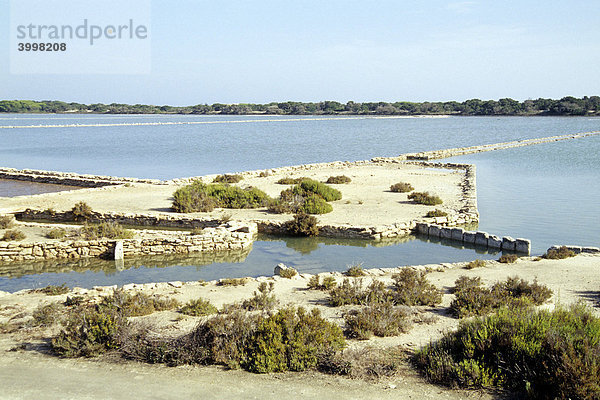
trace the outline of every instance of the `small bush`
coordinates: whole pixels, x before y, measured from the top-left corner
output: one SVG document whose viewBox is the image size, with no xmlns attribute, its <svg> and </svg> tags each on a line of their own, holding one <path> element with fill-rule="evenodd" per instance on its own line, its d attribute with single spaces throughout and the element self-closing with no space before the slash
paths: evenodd
<svg viewBox="0 0 600 400">
<path fill-rule="evenodd" d="M 14 226 L 14 217 L 11 215 L 3 215 L 5 216 L 0 216 L 0 229 L 6 229 L 10 228 Z"/>
<path fill-rule="evenodd" d="M 33 312 L 33 325 L 38 326 L 48 327 L 53 325 L 56 323 L 61 321 L 64 310 L 64 308 L 61 304 L 57 303 L 52 303 L 42 306 L 38 306 Z"/>
<path fill-rule="evenodd" d="M 255 291 L 253 297 L 242 302 L 242 308 L 250 311 L 259 310 L 271 310 L 276 306 L 278 302 L 276 298 L 272 293 L 274 289 L 274 285 L 273 281 L 268 284 L 265 282 L 261 282 L 259 286 L 257 291 Z"/>
<path fill-rule="evenodd" d="M 358 279 L 351 283 L 349 279 L 344 279 L 341 285 L 335 286 L 329 290 L 329 304 L 336 307 L 346 305 L 365 305 L 378 304 L 388 302 L 392 302 L 394 298 L 392 291 L 388 290 L 381 281 L 375 280 L 365 289 L 363 289 L 362 279 Z"/>
<path fill-rule="evenodd" d="M 208 301 L 201 298 L 191 300 L 182 307 L 179 311 L 183 314 L 193 316 L 203 316 L 217 313 L 217 308 Z"/>
<path fill-rule="evenodd" d="M 224 278 L 219 280 L 218 285 L 223 286 L 237 286 L 244 285 L 248 282 L 248 278 Z"/>
<path fill-rule="evenodd" d="M 409 183 L 403 182 L 399 182 L 390 186 L 390 191 L 392 192 L 401 193 L 405 193 L 410 192 L 414 190 L 414 187 Z"/>
<path fill-rule="evenodd" d="M 352 277 L 361 277 L 366 275 L 366 274 L 361 265 L 353 265 L 348 268 L 348 269 L 344 274 L 345 276 Z"/>
<path fill-rule="evenodd" d="M 314 275 L 309 279 L 308 286 L 307 284 L 308 289 L 317 290 L 323 290 L 321 291 L 330 290 L 336 286 L 336 281 L 334 277 L 330 276 L 324 277 L 322 283 L 319 275 Z"/>
<path fill-rule="evenodd" d="M 211 211 L 216 207 L 236 209 L 251 208 L 257 208 L 267 205 L 270 199 L 263 191 L 253 187 L 244 189 L 238 187 L 220 183 L 207 185 L 198 180 L 191 184 L 178 189 L 173 195 L 174 199 L 171 207 L 177 212 L 185 213 L 194 212 L 206 212 Z"/>
<path fill-rule="evenodd" d="M 349 176 L 342 175 L 340 176 L 331 176 L 327 179 L 325 183 L 330 184 L 346 184 L 351 182 L 351 178 L 347 177 Z"/>
<path fill-rule="evenodd" d="M 440 197 L 431 194 L 427 192 L 413 192 L 408 195 L 408 200 L 412 200 L 416 203 L 426 205 L 438 205 L 444 203 Z"/>
<path fill-rule="evenodd" d="M 62 239 L 65 237 L 67 232 L 64 228 L 54 228 L 47 232 L 46 233 L 46 237 L 50 239 Z"/>
<path fill-rule="evenodd" d="M 284 228 L 287 233 L 296 236 L 316 236 L 319 234 L 318 221 L 315 217 L 307 214 L 302 213 L 294 214 L 293 220 L 289 221 L 284 224 Z"/>
<path fill-rule="evenodd" d="M 468 263 L 465 267 L 465 269 L 471 269 L 485 267 L 486 263 L 485 261 L 480 259 L 476 259 Z"/>
<path fill-rule="evenodd" d="M 574 257 L 576 254 L 565 246 L 561 246 L 560 248 L 556 249 L 549 249 L 542 257 L 542 258 L 549 259 L 565 259 L 570 257 Z"/>
<path fill-rule="evenodd" d="M 81 229 L 80 234 L 84 239 L 89 240 L 96 240 L 101 238 L 116 239 L 132 239 L 135 235 L 133 231 L 128 230 L 124 228 L 116 222 L 101 222 L 103 223 L 90 225 L 86 224 Z"/>
<path fill-rule="evenodd" d="M 165 299 L 158 297 L 153 297 L 143 293 L 130 294 L 121 289 L 116 289 L 112 295 L 103 298 L 99 306 L 99 310 L 109 310 L 125 317 L 130 317 L 148 315 L 158 311 L 170 310 L 179 306 L 179 303 L 173 299 Z"/>
<path fill-rule="evenodd" d="M 232 175 L 227 174 L 223 175 L 219 175 L 217 176 L 213 179 L 213 183 L 237 183 L 243 180 L 243 176 L 236 174 Z"/>
<path fill-rule="evenodd" d="M 320 196 L 327 202 L 334 201 L 342 199 L 342 195 L 340 191 L 336 189 L 330 187 L 323 183 L 311 179 L 307 179 L 300 182 L 299 185 L 295 188 L 297 192 L 303 191 L 304 192 L 310 192 Z"/>
<path fill-rule="evenodd" d="M 444 217 L 448 215 L 448 213 L 438 209 L 434 209 L 436 210 L 428 211 L 425 216 L 429 218 L 434 217 Z"/>
<path fill-rule="evenodd" d="M 3 241 L 19 241 L 23 240 L 27 237 L 26 236 L 22 231 L 16 230 L 6 230 L 2 238 Z"/>
<path fill-rule="evenodd" d="M 373 335 L 382 337 L 393 336 L 408 332 L 410 325 L 410 321 L 406 318 L 410 315 L 404 307 L 394 307 L 391 302 L 385 302 L 365 307 L 359 310 L 353 310 L 345 314 L 344 317 L 347 327 L 346 334 L 350 337 L 364 340 L 368 339 Z"/>
<path fill-rule="evenodd" d="M 283 269 L 279 272 L 279 276 L 283 277 L 284 278 L 290 279 L 297 275 L 297 270 L 293 268 L 285 268 L 287 269 Z"/>
<path fill-rule="evenodd" d="M 442 292 L 432 284 L 428 282 L 424 271 L 419 272 L 411 268 L 404 268 L 399 273 L 392 276 L 394 283 L 394 299 L 396 304 L 411 306 L 420 305 L 424 305 L 433 306 L 440 303 L 442 299 Z"/>
<path fill-rule="evenodd" d="M 503 263 L 513 263 L 517 261 L 519 257 L 515 254 L 503 254 L 498 260 L 498 262 Z"/>
<path fill-rule="evenodd" d="M 90 219 L 93 215 L 93 211 L 91 207 L 87 203 L 80 201 L 74 205 L 71 211 L 74 221 L 86 221 Z"/>
<path fill-rule="evenodd" d="M 302 205 L 298 208 L 296 212 L 302 212 L 306 214 L 324 214 L 329 213 L 333 211 L 333 207 L 322 198 L 320 196 L 312 194 L 303 197 Z"/>
<path fill-rule="evenodd" d="M 61 295 L 68 293 L 70 290 L 66 285 L 64 282 L 63 284 L 59 286 L 53 285 L 49 285 L 43 288 L 38 289 L 34 290 L 39 293 L 43 293 L 50 296 Z"/>
<path fill-rule="evenodd" d="M 569 308 L 558 308 L 553 311 L 537 311 L 520 308 L 503 308 L 496 314 L 462 322 L 457 331 L 446 333 L 442 339 L 423 348 L 416 353 L 413 362 L 430 381 L 454 387 L 470 388 L 491 387 L 520 392 L 528 398 L 543 399 L 595 399 L 600 397 L 600 327 L 600 321 L 586 306 L 576 305 Z"/>
<path fill-rule="evenodd" d="M 219 224 L 225 224 L 231 221 L 232 217 L 232 214 L 230 213 L 223 213 L 219 218 L 218 220 Z"/>
<path fill-rule="evenodd" d="M 342 353 L 329 354 L 321 360 L 318 366 L 319 371 L 329 374 L 342 375 L 355 379 L 361 379 L 373 381 L 377 381 L 383 378 L 389 378 L 395 376 L 406 363 L 406 353 L 399 348 L 379 348 L 368 347 L 359 349 L 348 349 Z"/>
<path fill-rule="evenodd" d="M 304 177 L 294 178 L 288 177 L 287 177 L 279 179 L 276 183 L 278 184 L 289 185 L 295 185 L 300 183 L 304 180 L 308 179 L 310 178 Z"/>
</svg>

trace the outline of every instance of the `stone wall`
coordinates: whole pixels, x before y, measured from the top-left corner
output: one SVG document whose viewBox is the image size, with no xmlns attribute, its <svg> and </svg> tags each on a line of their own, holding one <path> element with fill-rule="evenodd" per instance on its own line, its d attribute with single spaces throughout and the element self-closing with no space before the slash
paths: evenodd
<svg viewBox="0 0 600 400">
<path fill-rule="evenodd" d="M 62 172 L 37 170 L 25 169 L 21 170 L 10 168 L 0 168 L 0 179 L 7 179 L 43 183 L 56 184 L 70 186 L 90 188 L 124 184 L 129 183 L 164 184 L 162 181 L 153 179 L 143 179 L 81 174 Z"/>
<path fill-rule="evenodd" d="M 0 242 L 0 262 L 54 259 L 75 259 L 89 257 L 98 257 L 111 258 L 118 242 L 122 242 L 125 257 L 141 255 L 186 254 L 198 252 L 237 250 L 247 249 L 253 244 L 257 231 L 256 223 L 245 225 L 235 225 L 204 229 L 200 234 L 194 235 L 190 233 L 161 231 L 162 232 L 153 232 L 157 237 L 149 237 L 137 239 L 114 240 L 106 239 L 87 241 L 50 241 L 34 243 L 6 242 Z"/>
<path fill-rule="evenodd" d="M 596 254 L 600 253 L 600 248 L 596 247 L 592 247 L 569 245 L 555 245 L 551 247 L 547 250 L 559 250 L 559 248 L 563 246 L 572 251 L 576 254 L 585 253 L 592 254 Z"/>
</svg>

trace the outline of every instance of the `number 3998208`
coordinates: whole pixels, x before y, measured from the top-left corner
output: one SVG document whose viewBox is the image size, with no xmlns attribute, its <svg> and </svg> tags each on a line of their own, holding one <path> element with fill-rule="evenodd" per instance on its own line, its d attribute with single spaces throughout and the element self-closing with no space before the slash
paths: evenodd
<svg viewBox="0 0 600 400">
<path fill-rule="evenodd" d="M 51 52 L 66 51 L 67 47 L 66 43 L 37 43 L 18 43 L 18 51 Z"/>
</svg>

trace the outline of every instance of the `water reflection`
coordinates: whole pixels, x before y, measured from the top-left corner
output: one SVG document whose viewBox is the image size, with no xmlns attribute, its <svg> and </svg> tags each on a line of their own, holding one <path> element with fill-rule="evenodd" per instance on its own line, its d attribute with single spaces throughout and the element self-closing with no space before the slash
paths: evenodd
<svg viewBox="0 0 600 400">
<path fill-rule="evenodd" d="M 39 183 L 14 180 L 0 179 L 0 197 L 13 197 L 49 193 L 81 189 L 80 187 L 62 185 Z"/>
</svg>

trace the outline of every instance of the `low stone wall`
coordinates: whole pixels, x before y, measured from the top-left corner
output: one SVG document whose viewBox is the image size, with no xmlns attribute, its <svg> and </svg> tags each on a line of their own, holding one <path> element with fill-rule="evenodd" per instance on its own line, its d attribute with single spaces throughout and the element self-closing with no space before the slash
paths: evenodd
<svg viewBox="0 0 600 400">
<path fill-rule="evenodd" d="M 175 233 L 166 231 L 154 232 L 156 238 L 149 237 L 137 239 L 114 240 L 104 239 L 89 241 L 51 241 L 36 243 L 0 242 L 0 261 L 4 262 L 53 259 L 73 259 L 89 257 L 112 257 L 117 243 L 122 242 L 125 257 L 139 255 L 186 254 L 198 252 L 234 250 L 241 250 L 251 247 L 257 232 L 256 224 L 248 224 L 243 226 L 236 225 L 213 228 L 207 228 L 201 233 L 197 235 L 179 232 Z"/>
<path fill-rule="evenodd" d="M 436 238 L 446 239 L 466 244 L 482 247 L 526 254 L 530 254 L 531 248 L 531 241 L 527 239 L 517 238 L 517 239 L 507 236 L 501 237 L 484 232 L 478 231 L 467 231 L 461 228 L 443 226 L 435 224 L 422 223 L 418 223 L 416 227 L 416 232 L 423 235 Z"/>
<path fill-rule="evenodd" d="M 587 247 L 583 246 L 567 245 L 554 245 L 548 249 L 548 251 L 553 250 L 558 250 L 563 246 L 572 251 L 576 254 L 584 253 L 593 254 L 599 254 L 600 252 L 600 248 L 598 247 Z"/>
<path fill-rule="evenodd" d="M 164 182 L 154 179 L 142 179 L 122 177 L 104 176 L 51 171 L 25 169 L 21 170 L 10 168 L 0 168 L 0 179 L 7 179 L 43 183 L 56 184 L 70 186 L 91 188 L 132 183 L 161 184 L 165 184 Z"/>
</svg>

